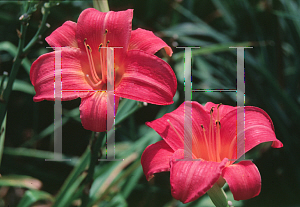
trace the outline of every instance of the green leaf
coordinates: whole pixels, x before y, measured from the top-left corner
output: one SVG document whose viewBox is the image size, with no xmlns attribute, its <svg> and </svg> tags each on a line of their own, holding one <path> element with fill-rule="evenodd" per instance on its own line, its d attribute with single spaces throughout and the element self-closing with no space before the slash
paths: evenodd
<svg viewBox="0 0 300 207">
<path fill-rule="evenodd" d="M 16 79 L 15 80 L 13 84 L 13 88 L 11 88 L 15 91 L 18 91 L 26 93 L 34 96 L 36 93 L 33 86 L 30 84 L 28 82 Z M 7 77 L 6 80 L 4 80 L 3 88 L 5 88 L 7 84 Z M 2 78 L 2 76 L 0 76 L 0 81 Z"/>
<path fill-rule="evenodd" d="M 15 45 L 8 41 L 2 41 L 4 42 L 0 42 L 0 51 L 5 51 L 9 53 L 12 57 L 16 57 L 17 53 L 17 47 Z M 25 57 L 22 61 L 21 64 L 24 68 L 25 70 L 28 74 L 29 76 L 30 72 L 31 62 L 30 63 L 29 59 Z"/>
<path fill-rule="evenodd" d="M 64 183 L 56 197 L 55 202 L 52 206 L 53 207 L 60 207 L 65 206 L 65 204 L 70 202 L 71 200 L 68 196 L 68 199 L 64 198 L 65 194 L 70 193 L 68 192 L 73 192 L 75 191 L 77 186 L 78 186 L 78 178 L 88 165 L 90 161 L 91 150 L 88 148 L 87 149 L 82 156 L 79 161 L 78 164 L 72 171 Z"/>
<path fill-rule="evenodd" d="M 5 175 L 1 177 L 0 178 L 0 186 L 18 187 L 24 188 L 35 189 L 39 189 L 42 185 L 41 181 L 40 181 L 37 179 L 29 176 L 21 175 Z"/>
<path fill-rule="evenodd" d="M 250 46 L 253 44 L 250 42 L 242 42 L 238 43 L 234 42 L 230 42 L 228 43 L 216 44 L 205 47 L 203 47 L 199 49 L 192 49 L 192 56 L 197 55 L 205 55 L 213 53 L 226 51 L 233 50 L 235 49 L 231 48 L 228 47 L 245 47 Z M 183 51 L 184 52 L 177 53 L 173 55 L 173 59 L 176 61 L 181 59 L 185 57 L 184 56 L 185 52 Z"/>
<path fill-rule="evenodd" d="M 127 207 L 128 205 L 125 199 L 122 195 L 123 194 L 117 194 L 117 195 L 113 197 L 113 198 L 109 203 L 108 207 Z"/>
<path fill-rule="evenodd" d="M 118 112 L 116 116 L 116 124 L 118 124 L 120 123 L 133 113 L 140 108 L 137 101 L 126 99 L 122 99 L 122 100 L 119 105 L 118 110 Z"/>
<path fill-rule="evenodd" d="M 53 201 L 53 197 L 48 193 L 43 191 L 33 190 L 27 190 L 25 193 L 24 197 L 22 198 L 17 207 L 28 207 L 32 206 L 35 202 L 43 200 L 46 200 Z"/>
<path fill-rule="evenodd" d="M 6 129 L 6 119 L 7 115 L 6 113 L 4 120 L 0 129 L 0 167 L 1 165 L 2 158 L 4 146 L 5 135 Z"/>
<path fill-rule="evenodd" d="M 3 153 L 7 155 L 16 156 L 20 157 L 20 156 L 29 158 L 40 159 L 53 159 L 54 153 L 54 152 L 40 150 L 25 148 L 17 148 L 5 147 Z M 73 161 L 65 163 L 70 164 L 74 165 L 77 163 L 78 159 L 79 158 L 73 157 L 71 157 L 59 154 L 61 155 L 63 159 L 70 159 Z"/>
</svg>

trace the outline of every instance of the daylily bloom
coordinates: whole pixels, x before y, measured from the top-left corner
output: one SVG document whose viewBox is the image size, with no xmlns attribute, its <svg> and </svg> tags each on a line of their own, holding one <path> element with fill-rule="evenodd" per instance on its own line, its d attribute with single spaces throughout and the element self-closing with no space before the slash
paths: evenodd
<svg viewBox="0 0 300 207">
<path fill-rule="evenodd" d="M 266 112 L 259 108 L 245 105 L 244 110 L 239 110 L 235 107 L 224 105 L 217 105 L 210 102 L 203 106 L 196 102 L 189 102 L 192 107 L 192 129 L 188 127 L 189 135 L 186 139 L 192 139 L 192 147 L 188 147 L 188 153 L 190 153 L 192 158 L 186 161 L 180 159 L 184 159 L 184 103 L 175 110 L 154 121 L 145 124 L 153 129 L 164 139 L 147 147 L 142 155 L 141 161 L 144 173 L 149 181 L 155 174 L 164 171 L 170 171 L 170 180 L 172 197 L 185 203 L 193 201 L 202 196 L 216 183 L 221 187 L 225 182 L 227 182 L 235 200 L 242 200 L 249 199 L 256 196 L 260 193 L 261 185 L 261 179 L 260 174 L 255 164 L 248 160 L 241 161 L 233 165 L 235 159 L 239 158 L 240 155 L 237 156 L 237 137 L 244 133 L 245 137 L 245 153 L 257 145 L 264 142 L 273 142 L 272 147 L 279 148 L 284 145 L 275 137 L 273 124 Z M 237 115 L 244 115 L 245 111 L 245 127 L 237 131 Z"/>
<path fill-rule="evenodd" d="M 163 105 L 172 104 L 177 87 L 177 83 L 175 75 L 172 69 L 166 62 L 154 55 L 159 50 L 163 48 L 170 57 L 173 54 L 171 48 L 161 39 L 156 36 L 151 32 L 140 28 L 132 31 L 132 24 L 133 10 L 102 13 L 92 7 L 83 11 L 80 15 L 77 22 L 68 21 L 54 31 L 45 39 L 51 47 L 62 47 L 61 52 L 62 74 L 62 101 L 72 100 L 79 97 L 82 99 L 80 107 L 80 117 L 82 121 L 83 127 L 89 130 L 101 132 L 106 130 L 107 102 L 107 92 L 103 91 L 107 89 L 107 72 L 106 47 L 123 47 L 114 49 L 115 89 L 115 106 L 117 111 L 120 96 L 121 97 L 154 104 Z M 50 52 L 39 57 L 32 65 L 30 73 L 30 79 L 35 88 L 36 94 L 33 101 L 49 100 L 54 101 L 54 74 L 55 52 Z"/>
</svg>

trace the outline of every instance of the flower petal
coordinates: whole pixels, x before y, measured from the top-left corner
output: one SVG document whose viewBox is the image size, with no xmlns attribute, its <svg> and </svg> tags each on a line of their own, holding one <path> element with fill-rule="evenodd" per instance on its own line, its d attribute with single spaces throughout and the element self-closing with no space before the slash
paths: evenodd
<svg viewBox="0 0 300 207">
<path fill-rule="evenodd" d="M 222 173 L 222 177 L 226 180 L 233 195 L 235 200 L 244 200 L 252 198 L 256 196 L 260 193 L 261 187 L 261 177 L 259 172 L 255 164 L 254 164 L 250 161 L 242 161 L 240 162 L 229 166 L 223 169 Z"/>
<path fill-rule="evenodd" d="M 163 105 L 173 104 L 173 97 L 175 94 L 177 86 L 176 78 L 174 73 L 170 66 L 164 61 L 157 57 L 139 50 L 133 50 L 129 51 L 123 67 L 125 71 L 120 83 L 116 88 L 116 95 L 121 97 L 154 104 Z"/>
<path fill-rule="evenodd" d="M 78 47 L 77 42 L 75 38 L 75 36 L 77 25 L 75 22 L 70 21 L 66 21 L 63 25 L 59 27 L 55 30 L 45 39 L 50 46 L 53 47 L 66 47 L 64 46 Z"/>
<path fill-rule="evenodd" d="M 187 203 L 193 201 L 205 194 L 217 181 L 221 175 L 222 172 L 228 160 L 226 157 L 221 163 L 216 162 L 212 162 L 203 160 L 195 161 L 181 161 L 177 159 L 184 159 L 184 150 L 177 150 L 174 154 L 170 162 L 171 166 L 170 173 L 170 179 L 172 196 L 176 199 L 182 201 L 180 202 Z"/>
<path fill-rule="evenodd" d="M 146 125 L 154 129 L 166 142 L 174 151 L 184 148 L 184 131 L 185 107 L 185 103 L 182 103 L 177 109 L 170 113 L 165 114 L 164 116 L 151 122 L 147 122 Z M 193 149 L 192 147 L 192 152 L 195 157 L 201 158 L 209 161 L 208 153 L 203 135 L 203 130 L 201 127 L 201 123 L 205 129 L 209 129 L 208 128 L 210 117 L 205 111 L 203 106 L 196 102 L 190 102 L 192 105 L 192 143 Z M 172 124 L 176 131 L 175 132 L 170 123 Z M 187 131 L 190 131 L 189 127 Z M 190 139 L 189 137 L 186 139 Z"/>
<path fill-rule="evenodd" d="M 178 108 L 170 113 L 165 114 L 164 116 L 151 122 L 147 122 L 146 125 L 150 127 L 156 131 L 167 143 L 174 151 L 184 148 L 184 135 L 185 103 L 182 103 Z M 208 129 L 209 121 L 209 115 L 205 112 L 204 107 L 200 104 L 196 102 L 192 101 L 192 116 L 192 154 L 196 157 L 204 159 L 209 160 L 208 153 L 201 124 L 202 124 L 205 129 Z M 186 125 L 188 134 L 190 134 L 191 129 Z M 172 123 L 173 127 L 169 124 Z M 191 139 L 188 136 L 187 139 Z M 175 129 L 174 131 L 173 126 Z"/>
<path fill-rule="evenodd" d="M 61 68 L 62 79 L 61 77 L 62 85 L 62 101 L 74 99 L 80 97 L 84 97 L 88 95 L 88 92 L 81 92 L 77 90 L 93 90 L 88 84 L 84 78 L 84 74 L 81 69 L 81 64 L 77 57 L 81 55 L 79 49 L 73 48 L 62 48 L 61 53 Z M 36 92 L 36 94 L 33 99 L 35 101 L 50 100 L 54 101 L 54 89 L 55 67 L 55 51 L 53 52 L 47 53 L 41 56 L 32 64 L 30 72 L 30 78 Z"/>
<path fill-rule="evenodd" d="M 221 119 L 228 113 L 232 110 L 236 109 L 236 107 L 221 104 L 219 107 L 219 119 Z M 208 113 L 209 113 L 212 107 L 214 107 L 213 117 L 215 121 L 216 119 L 217 121 L 217 108 L 219 104 L 215 104 L 211 102 L 207 102 L 204 107 Z"/>
<path fill-rule="evenodd" d="M 250 106 L 246 106 L 243 110 L 233 110 L 231 111 L 221 119 L 221 127 L 222 147 L 221 158 L 226 157 L 234 159 L 238 158 L 244 153 L 245 153 L 257 145 L 264 142 L 273 142 L 272 147 L 279 148 L 284 145 L 276 138 L 274 131 L 274 127 L 272 121 L 266 112 L 259 108 Z M 245 130 L 243 127 L 239 127 L 239 131 L 237 131 L 237 124 L 244 124 L 242 123 L 237 123 L 237 115 L 240 114 L 243 116 L 245 111 Z M 238 137 L 242 137 L 243 132 L 245 135 L 245 140 L 244 142 Z M 236 154 L 232 156 L 230 154 L 232 151 Z"/>
<path fill-rule="evenodd" d="M 107 130 L 107 92 L 95 92 L 90 96 L 82 99 L 79 109 L 80 111 L 80 117 L 84 128 L 95 132 L 103 132 L 110 129 L 113 123 L 110 123 Z M 116 114 L 119 102 L 119 97 L 115 96 L 115 112 Z M 109 106 L 108 110 L 113 110 L 112 107 L 114 106 L 110 105 Z"/>
<path fill-rule="evenodd" d="M 162 141 L 159 141 L 154 144 L 148 146 L 144 151 L 141 157 L 141 163 L 143 168 L 144 174 L 145 174 L 148 181 L 154 177 L 154 173 L 157 173 L 166 171 L 170 171 L 170 156 L 171 158 L 174 152 L 164 140 L 160 140 Z"/>
<path fill-rule="evenodd" d="M 130 38 L 131 31 L 132 25 L 133 10 L 131 9 L 124 11 L 115 12 L 111 11 L 106 13 L 101 12 L 93 8 L 89 8 L 84 10 L 80 15 L 78 19 L 76 36 L 79 48 L 83 51 L 85 51 L 84 41 L 86 37 L 86 43 L 92 48 L 93 57 L 98 57 L 99 55 L 98 48 L 101 43 L 106 46 L 108 40 L 109 42 L 108 47 L 123 47 L 115 50 L 116 59 L 115 57 L 116 64 L 124 58 L 127 51 Z M 94 60 L 96 65 L 97 60 Z M 105 34 L 107 29 L 107 34 Z"/>
<path fill-rule="evenodd" d="M 172 56 L 172 49 L 160 38 L 154 35 L 154 33 L 150 31 L 139 28 L 137 29 L 132 31 L 130 40 L 128 50 L 132 50 L 136 49 L 141 50 L 147 53 L 152 54 L 154 55 L 156 52 L 163 48 L 165 49 L 166 53 L 170 56 Z"/>
</svg>

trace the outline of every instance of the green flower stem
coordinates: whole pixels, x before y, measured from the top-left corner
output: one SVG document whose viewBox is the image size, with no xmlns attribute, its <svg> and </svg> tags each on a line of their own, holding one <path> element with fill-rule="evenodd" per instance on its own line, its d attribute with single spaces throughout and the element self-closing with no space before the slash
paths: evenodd
<svg viewBox="0 0 300 207">
<path fill-rule="evenodd" d="M 219 184 L 215 183 L 211 189 L 207 191 L 207 193 L 216 207 L 229 207 L 228 202 L 226 198 L 225 194 L 222 188 L 217 185 Z"/>
<path fill-rule="evenodd" d="M 0 123 L 2 123 L 6 113 L 7 105 L 10 94 L 11 93 L 13 84 L 16 77 L 21 64 L 23 52 L 22 54 L 22 48 L 24 47 L 26 30 L 27 30 L 27 23 L 23 22 L 21 25 L 21 32 L 20 30 L 21 35 L 18 45 L 18 51 L 13 64 L 9 77 L 6 87 L 3 92 L 1 99 L 0 106 L 1 104 L 0 111 Z"/>
<path fill-rule="evenodd" d="M 93 4 L 94 8 L 102 12 L 109 12 L 109 8 L 108 1 L 106 0 L 93 0 Z"/>
<path fill-rule="evenodd" d="M 106 132 L 103 132 L 98 135 L 100 136 L 95 136 L 95 134 L 93 131 L 92 136 L 90 146 L 91 153 L 90 162 L 89 168 L 87 173 L 88 173 L 84 181 L 83 180 L 83 184 L 85 187 L 83 194 L 82 192 L 81 203 L 81 207 L 85 207 L 87 206 L 90 199 L 89 194 L 90 188 L 92 184 L 95 168 L 99 158 L 101 158 L 102 154 L 101 149 L 102 141 L 105 136 Z M 100 151 L 100 156 L 98 156 L 98 154 Z"/>
<path fill-rule="evenodd" d="M 40 39 L 40 35 L 45 32 L 45 30 L 49 27 L 45 26 L 47 25 L 46 21 L 50 13 L 50 5 L 49 5 L 45 3 L 44 7 L 42 20 L 41 25 L 36 33 L 29 43 L 28 43 L 24 49 L 22 49 L 24 54 L 26 54 L 32 47 L 36 42 L 36 41 Z"/>
<path fill-rule="evenodd" d="M 46 5 L 42 8 L 44 9 L 44 13 L 41 25 L 34 37 L 31 40 L 25 48 L 24 49 L 25 42 L 25 38 L 28 25 L 29 18 L 22 22 L 21 26 L 20 35 L 18 46 L 18 50 L 16 56 L 15 56 L 13 64 L 6 87 L 3 92 L 2 96 L 0 98 L 1 102 L 0 103 L 0 123 L 2 123 L 6 113 L 7 105 L 11 91 L 12 91 L 12 87 L 18 73 L 21 63 L 27 52 L 31 49 L 34 44 L 45 30 L 47 28 L 46 24 L 46 20 L 50 12 L 50 5 L 48 4 L 44 4 Z"/>
<path fill-rule="evenodd" d="M 68 203 L 72 202 L 73 198 L 77 198 L 77 195 L 82 195 L 84 190 L 88 190 L 90 188 L 85 188 L 90 186 L 86 185 L 91 183 L 87 182 L 92 179 L 94 174 L 93 169 L 95 168 L 95 164 L 90 165 L 88 173 L 90 174 L 86 176 L 88 176 L 78 188 L 74 189 L 73 190 L 72 185 L 83 172 L 85 168 L 89 165 L 90 161 L 94 160 L 96 155 L 98 155 L 99 149 L 98 147 L 100 142 L 104 141 L 103 144 L 105 144 L 104 138 L 101 138 L 101 136 L 105 137 L 105 132 L 100 133 L 100 139 L 99 136 L 94 145 L 96 147 L 88 147 L 84 153 L 81 157 L 76 166 L 72 171 L 64 183 L 60 191 L 56 197 L 53 207 L 64 207 Z M 131 100 L 125 99 L 120 103 L 118 112 L 116 118 L 116 126 L 118 124 L 140 108 L 136 103 L 136 102 Z M 82 199 L 82 206 L 89 205 L 90 199 L 86 194 Z M 65 195 L 70 193 L 68 191 L 74 191 L 75 195 L 70 198 Z M 92 153 L 92 148 L 96 149 Z M 134 108 L 131 111 L 130 108 Z M 92 141 L 94 136 L 92 135 Z M 126 107 L 129 106 L 129 108 Z"/>
<path fill-rule="evenodd" d="M 72 185 L 82 173 L 86 167 L 89 163 L 89 158 L 91 154 L 90 148 L 87 148 L 86 150 L 81 157 L 76 166 L 69 175 L 65 182 L 64 183 L 55 199 L 55 201 L 52 206 L 53 207 L 63 207 L 66 202 L 68 202 L 67 198 L 65 198 L 65 196 L 69 190 L 70 190 Z"/>
</svg>

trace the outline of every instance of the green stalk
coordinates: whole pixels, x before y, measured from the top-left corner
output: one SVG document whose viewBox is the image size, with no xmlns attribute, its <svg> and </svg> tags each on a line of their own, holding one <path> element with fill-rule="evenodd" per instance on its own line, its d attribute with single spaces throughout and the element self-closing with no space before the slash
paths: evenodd
<svg viewBox="0 0 300 207">
<path fill-rule="evenodd" d="M 15 56 L 13 64 L 6 87 L 3 92 L 2 97 L 0 97 L 1 100 L 0 105 L 0 123 L 2 123 L 6 113 L 7 105 L 11 91 L 12 91 L 12 87 L 17 75 L 22 61 L 26 54 L 31 48 L 45 30 L 47 28 L 46 24 L 46 20 L 50 12 L 50 6 L 45 4 L 44 9 L 44 13 L 41 25 L 34 37 L 31 40 L 25 48 L 24 49 L 25 42 L 25 38 L 28 25 L 28 19 L 22 22 L 20 32 L 20 36 L 18 46 L 18 50 L 16 56 Z M 27 3 L 24 7 L 28 6 Z"/>
<path fill-rule="evenodd" d="M 23 48 L 22 46 L 22 50 L 25 55 L 32 47 L 36 42 L 36 41 L 40 39 L 40 36 L 47 28 L 46 24 L 47 25 L 46 21 L 48 16 L 49 16 L 50 12 L 50 6 L 45 3 L 43 12 L 43 16 L 42 20 L 41 25 L 36 33 L 29 43 L 28 43 L 24 49 Z"/>
<path fill-rule="evenodd" d="M 85 187 L 83 194 L 82 192 L 81 203 L 81 207 L 86 207 L 88 204 L 90 199 L 89 194 L 91 186 L 92 186 L 94 173 L 95 172 L 95 168 L 99 158 L 98 154 L 100 150 L 100 157 L 102 156 L 101 149 L 102 141 L 105 136 L 106 132 L 103 132 L 98 135 L 100 136 L 94 136 L 94 131 L 93 133 L 92 141 L 90 145 L 91 151 L 90 163 L 87 176 L 83 182 L 83 184 Z"/>
<path fill-rule="evenodd" d="M 21 35 L 18 45 L 18 51 L 16 57 L 15 57 L 11 72 L 10 73 L 6 87 L 3 92 L 2 97 L 0 97 L 2 99 L 0 103 L 0 123 L 2 123 L 6 113 L 6 110 L 9 97 L 12 90 L 12 88 L 14 81 L 15 80 L 19 69 L 21 64 L 23 52 L 22 54 L 22 48 L 24 47 L 25 41 L 25 36 L 27 28 L 27 24 L 25 22 L 21 24 L 21 32 L 20 30 Z"/>
<path fill-rule="evenodd" d="M 63 207 L 66 202 L 69 202 L 65 200 L 64 199 L 65 195 L 70 189 L 72 185 L 82 173 L 86 167 L 89 163 L 89 157 L 91 154 L 91 152 L 89 148 L 87 148 L 83 155 L 81 157 L 78 163 L 74 169 L 72 171 L 64 183 L 55 199 L 55 201 L 52 207 Z"/>
<path fill-rule="evenodd" d="M 93 0 L 93 4 L 94 8 L 102 12 L 109 12 L 109 8 L 108 1 L 106 0 Z"/>
<path fill-rule="evenodd" d="M 215 183 L 211 189 L 207 191 L 207 193 L 216 207 L 229 207 L 228 202 L 226 198 L 226 196 L 222 188 L 216 183 Z"/>
</svg>

